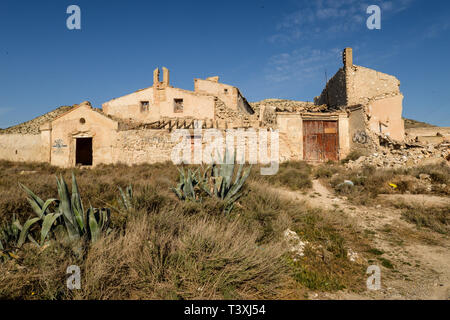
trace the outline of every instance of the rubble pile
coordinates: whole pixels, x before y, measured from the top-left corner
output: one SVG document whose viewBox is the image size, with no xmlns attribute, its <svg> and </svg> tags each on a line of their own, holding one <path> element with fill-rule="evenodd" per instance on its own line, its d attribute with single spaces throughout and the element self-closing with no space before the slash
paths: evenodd
<svg viewBox="0 0 450 320">
<path fill-rule="evenodd" d="M 354 161 L 350 160 L 345 166 L 350 169 L 361 167 L 367 165 L 378 167 L 391 168 L 400 168 L 406 166 L 412 166 L 422 164 L 437 162 L 445 160 L 450 163 L 450 141 L 445 141 L 438 144 L 425 144 L 406 142 L 396 142 L 385 136 L 380 136 L 380 144 L 374 152 L 366 156 L 362 156 Z"/>
<path fill-rule="evenodd" d="M 248 115 L 233 109 L 228 108 L 222 100 L 218 99 L 215 102 L 215 107 L 216 119 L 221 120 L 229 120 L 234 121 L 241 120 L 241 126 L 244 127 L 250 127 L 252 121 L 257 121 L 258 119 L 258 115 L 260 115 L 256 112 L 252 115 Z"/>
<path fill-rule="evenodd" d="M 261 106 L 265 106 L 274 107 L 276 112 L 323 112 L 330 111 L 330 108 L 326 105 L 316 105 L 312 102 L 297 101 L 293 100 L 275 99 L 267 99 L 258 102 L 250 103 L 250 104 L 254 109 L 255 111 L 260 110 Z"/>
</svg>

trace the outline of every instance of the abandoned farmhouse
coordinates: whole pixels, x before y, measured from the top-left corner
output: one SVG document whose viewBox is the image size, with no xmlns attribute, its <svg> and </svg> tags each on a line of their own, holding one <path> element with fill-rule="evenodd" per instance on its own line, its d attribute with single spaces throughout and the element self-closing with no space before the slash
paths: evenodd
<svg viewBox="0 0 450 320">
<path fill-rule="evenodd" d="M 249 104 L 238 88 L 220 82 L 217 76 L 204 79 L 194 79 L 194 92 L 170 86 L 169 69 L 163 68 L 162 81 L 159 69 L 154 70 L 152 86 L 103 103 L 101 109 L 93 108 L 88 101 L 71 107 L 61 107 L 33 120 L 0 131 L 0 159 L 16 161 L 29 161 L 48 162 L 55 166 L 68 167 L 79 165 L 91 166 L 120 162 L 130 164 L 160 162 L 170 160 L 171 151 L 175 143 L 171 141 L 170 131 L 181 128 L 194 130 L 194 124 L 201 120 L 203 128 L 216 128 L 224 131 L 231 128 L 278 129 L 280 161 L 301 160 L 316 162 L 342 159 L 352 150 L 358 148 L 371 148 L 380 135 L 399 141 L 403 140 L 405 135 L 402 113 L 402 96 L 399 80 L 393 76 L 353 64 L 352 48 L 346 48 L 343 52 L 343 65 L 329 81 L 320 95 L 314 99 L 314 103 L 287 100 L 269 99 Z M 191 139 L 197 138 L 192 134 Z"/>
</svg>

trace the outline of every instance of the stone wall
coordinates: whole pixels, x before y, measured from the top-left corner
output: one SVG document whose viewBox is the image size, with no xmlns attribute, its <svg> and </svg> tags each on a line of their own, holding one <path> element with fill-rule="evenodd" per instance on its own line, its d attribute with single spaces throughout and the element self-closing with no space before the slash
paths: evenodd
<svg viewBox="0 0 450 320">
<path fill-rule="evenodd" d="M 112 162 L 117 163 L 136 164 L 172 161 L 171 155 L 174 148 L 182 139 L 172 142 L 171 137 L 171 133 L 165 130 L 156 130 L 148 129 L 146 130 L 131 130 L 118 132 L 112 154 L 113 154 Z M 250 159 L 258 159 L 259 135 L 259 130 L 254 130 L 253 139 L 247 138 L 253 134 L 246 130 L 247 136 L 243 141 L 234 137 L 234 147 L 244 148 L 246 162 Z M 290 160 L 293 156 L 284 136 L 280 136 L 280 161 Z M 196 139 L 202 138 L 201 142 L 203 150 L 205 150 L 206 144 L 205 137 L 198 137 L 192 129 L 188 133 Z M 223 146 L 225 146 L 226 140 L 226 130 L 220 130 L 223 138 Z M 270 132 L 268 132 L 268 154 L 270 154 L 271 138 Z"/>
<path fill-rule="evenodd" d="M 317 105 L 327 105 L 331 107 L 335 107 L 340 106 L 347 105 L 346 73 L 342 67 L 327 83 L 325 88 L 319 97 L 316 97 L 314 103 Z"/>
<path fill-rule="evenodd" d="M 396 77 L 371 69 L 354 65 L 346 70 L 346 79 L 347 105 L 364 104 L 370 99 L 382 96 L 391 96 L 400 94 L 400 82 Z"/>
<path fill-rule="evenodd" d="M 116 140 L 113 148 L 112 157 L 112 162 L 117 163 L 117 162 L 129 164 L 133 164 L 150 163 L 170 161 L 171 159 L 171 153 L 175 143 L 171 142 L 171 138 L 170 133 L 166 130 L 133 130 L 121 131 L 117 133 Z"/>
</svg>

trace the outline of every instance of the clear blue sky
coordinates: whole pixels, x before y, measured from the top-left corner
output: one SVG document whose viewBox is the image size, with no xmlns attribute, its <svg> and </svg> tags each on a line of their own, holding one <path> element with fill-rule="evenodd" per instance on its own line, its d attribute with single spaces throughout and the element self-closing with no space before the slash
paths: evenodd
<svg viewBox="0 0 450 320">
<path fill-rule="evenodd" d="M 331 77 L 341 65 L 340 51 L 347 46 L 354 47 L 354 63 L 394 75 L 400 79 L 404 99 L 404 116 L 443 126 L 450 126 L 450 1 L 422 0 L 363 1 L 349 0 L 296 1 L 292 0 L 188 1 L 146 1 L 66 0 L 42 1 L 1 0 L 0 5 L 0 127 L 6 127 L 28 120 L 62 105 L 72 105 L 88 99 L 96 107 L 111 99 L 152 85 L 152 71 L 157 67 L 165 66 L 171 70 L 171 85 L 193 91 L 193 78 L 219 75 L 222 82 L 238 86 L 250 102 L 268 98 L 282 98 L 310 101 L 321 92 L 325 81 L 325 70 Z M 366 26 L 366 7 L 377 3 L 382 9 L 381 30 L 368 30 Z M 81 7 L 81 30 L 67 30 L 66 25 L 66 9 L 71 3 Z"/>
</svg>

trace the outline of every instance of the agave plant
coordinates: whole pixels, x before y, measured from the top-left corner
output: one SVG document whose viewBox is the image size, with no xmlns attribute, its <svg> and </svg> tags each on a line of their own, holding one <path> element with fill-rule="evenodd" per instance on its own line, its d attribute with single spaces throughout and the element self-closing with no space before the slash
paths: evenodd
<svg viewBox="0 0 450 320">
<path fill-rule="evenodd" d="M 236 154 L 230 155 L 230 150 L 226 149 L 220 164 L 213 164 L 209 175 L 206 174 L 201 185 L 203 189 L 208 195 L 217 197 L 225 202 L 225 212 L 228 213 L 233 209 L 235 203 L 242 195 L 241 190 L 251 171 L 251 165 L 244 169 L 244 165 L 243 161 L 239 166 L 236 173 Z"/>
<path fill-rule="evenodd" d="M 179 199 L 187 201 L 197 201 L 201 200 L 199 193 L 201 191 L 200 184 L 203 183 L 202 177 L 198 175 L 198 169 L 193 172 L 190 168 L 185 172 L 184 168 L 178 168 L 180 175 L 179 182 L 176 188 L 171 188 L 172 191 L 177 195 Z"/>
<path fill-rule="evenodd" d="M 119 202 L 123 210 L 127 211 L 128 212 L 134 209 L 133 196 L 133 190 L 131 185 L 130 185 L 125 188 L 125 192 L 120 186 L 118 188 L 120 192 L 120 195 Z"/>
<path fill-rule="evenodd" d="M 64 237 L 70 240 L 74 240 L 87 239 L 93 242 L 97 240 L 102 232 L 109 232 L 109 222 L 110 210 L 106 208 L 99 209 L 93 208 L 90 204 L 90 208 L 85 211 L 74 174 L 72 172 L 72 193 L 69 192 L 66 182 L 62 177 L 56 179 L 59 199 L 49 199 L 44 201 L 33 193 L 30 189 L 19 183 L 21 187 L 28 195 L 27 199 L 34 211 L 37 217 L 28 219 L 23 226 L 17 221 L 14 224 L 20 231 L 17 247 L 21 247 L 27 238 L 32 242 L 40 246 L 42 246 L 49 235 L 54 225 L 56 229 L 62 232 Z M 40 239 L 39 244 L 29 233 L 31 227 L 40 222 Z M 55 212 L 49 212 L 49 209 L 54 202 L 56 208 Z"/>
<path fill-rule="evenodd" d="M 240 164 L 237 170 L 235 165 L 236 159 L 235 153 L 232 160 L 229 150 L 225 150 L 222 160 L 220 164 L 214 164 L 204 170 L 202 175 L 199 173 L 199 169 L 192 171 L 189 168 L 186 173 L 183 169 L 179 169 L 180 175 L 180 181 L 176 188 L 172 188 L 180 200 L 201 201 L 201 193 L 204 192 L 209 196 L 219 198 L 225 202 L 224 212 L 229 213 L 233 208 L 235 203 L 242 195 L 241 190 L 251 171 L 251 166 L 244 169 L 244 163 Z"/>
<path fill-rule="evenodd" d="M 13 216 L 12 222 L 5 222 L 1 225 L 0 226 L 0 251 L 4 251 L 11 248 L 15 246 L 17 242 L 19 237 L 20 231 L 14 224 L 15 220 L 16 222 L 15 213 Z"/>
</svg>

